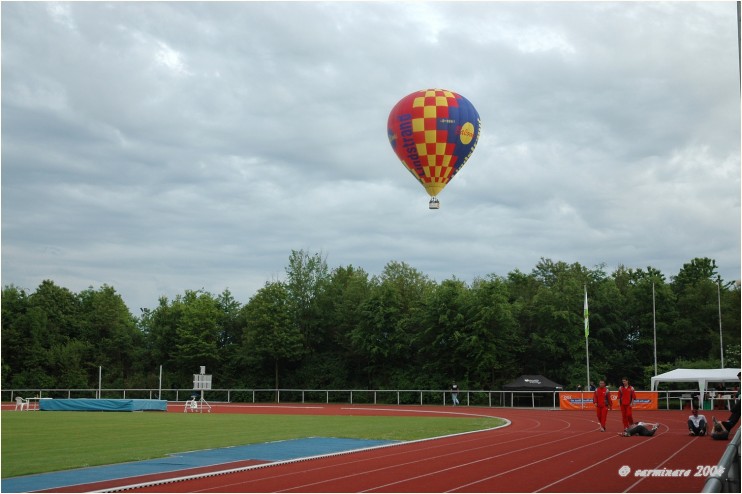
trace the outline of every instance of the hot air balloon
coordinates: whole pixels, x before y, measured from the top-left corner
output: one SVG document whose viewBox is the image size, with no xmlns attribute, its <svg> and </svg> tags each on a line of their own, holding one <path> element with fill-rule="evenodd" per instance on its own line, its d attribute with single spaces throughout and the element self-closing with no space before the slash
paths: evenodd
<svg viewBox="0 0 742 494">
<path fill-rule="evenodd" d="M 437 209 L 441 206 L 437 196 L 464 165 L 476 146 L 480 133 L 480 120 L 478 112 L 466 98 L 452 91 L 440 89 L 428 89 L 414 92 L 401 99 L 391 111 L 388 120 L 388 135 L 391 146 L 404 165 L 423 186 L 431 197 L 429 205 L 430 209 Z"/>
</svg>

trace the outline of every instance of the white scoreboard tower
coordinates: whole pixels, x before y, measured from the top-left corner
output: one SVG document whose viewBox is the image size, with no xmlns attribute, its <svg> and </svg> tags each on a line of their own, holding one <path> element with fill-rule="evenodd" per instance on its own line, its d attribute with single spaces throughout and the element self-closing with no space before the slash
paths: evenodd
<svg viewBox="0 0 742 494">
<path fill-rule="evenodd" d="M 190 400 L 187 401 L 184 408 L 184 412 L 197 412 L 202 413 L 205 408 L 210 414 L 211 408 L 204 398 L 204 390 L 212 390 L 212 375 L 206 374 L 206 370 L 205 366 L 200 366 L 200 374 L 193 374 L 193 390 L 200 390 L 200 399 L 197 399 L 197 395 L 192 395 Z"/>
</svg>

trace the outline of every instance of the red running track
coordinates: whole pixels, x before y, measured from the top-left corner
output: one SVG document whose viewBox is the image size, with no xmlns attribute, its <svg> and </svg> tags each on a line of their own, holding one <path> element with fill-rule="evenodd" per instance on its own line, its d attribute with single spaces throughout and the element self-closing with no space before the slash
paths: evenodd
<svg viewBox="0 0 742 494">
<path fill-rule="evenodd" d="M 213 413 L 284 413 L 375 415 L 474 415 L 503 417 L 511 422 L 509 426 L 498 429 L 378 448 L 358 452 L 250 467 L 233 472 L 216 472 L 187 480 L 169 479 L 131 490 L 142 492 L 701 492 L 710 468 L 717 464 L 728 443 L 704 437 L 695 438 L 687 435 L 687 411 L 644 411 L 636 419 L 662 423 L 654 437 L 622 437 L 617 434 L 621 428 L 620 413 L 609 413 L 608 432 L 600 432 L 593 412 L 550 410 L 457 407 L 329 405 L 293 406 L 226 405 L 214 407 Z M 130 479 L 129 486 L 137 483 L 136 479 Z"/>
</svg>

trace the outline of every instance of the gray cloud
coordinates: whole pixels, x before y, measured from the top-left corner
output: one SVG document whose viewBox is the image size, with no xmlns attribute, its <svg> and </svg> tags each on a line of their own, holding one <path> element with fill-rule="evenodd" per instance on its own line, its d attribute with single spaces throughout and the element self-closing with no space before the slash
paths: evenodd
<svg viewBox="0 0 742 494">
<path fill-rule="evenodd" d="M 46 278 L 77 291 L 106 283 L 117 288 L 131 308 L 154 306 L 159 296 L 173 297 L 186 289 L 229 290 L 244 303 L 266 280 L 282 278 L 291 249 L 326 253 L 330 267 L 352 264 L 377 274 L 391 260 L 405 261 L 438 280 L 453 276 L 464 279 L 533 268 L 541 256 L 592 266 L 657 267 L 669 278 L 693 257 L 714 257 L 725 280 L 740 279 L 740 108 L 736 18 L 734 2 L 607 3 L 401 2 L 135 2 L 8 2 L 2 11 L 2 282 L 33 289 Z M 426 196 L 390 150 L 385 127 L 389 110 L 403 95 L 427 87 L 446 87 L 467 96 L 481 114 L 483 134 L 470 161 L 441 196 L 442 210 L 428 211 Z"/>
</svg>

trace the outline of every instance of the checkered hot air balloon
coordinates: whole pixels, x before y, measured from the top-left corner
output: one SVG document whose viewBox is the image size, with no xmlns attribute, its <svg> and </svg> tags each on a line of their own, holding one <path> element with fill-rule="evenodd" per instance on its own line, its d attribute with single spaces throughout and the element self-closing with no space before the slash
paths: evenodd
<svg viewBox="0 0 742 494">
<path fill-rule="evenodd" d="M 480 133 L 480 117 L 474 106 L 464 97 L 454 92 L 441 89 L 428 89 L 414 92 L 401 99 L 390 112 L 388 123 L 388 135 L 391 146 L 404 165 L 423 186 L 431 197 L 429 208 L 438 210 L 439 204 L 437 196 L 464 165 L 476 146 Z"/>
</svg>

